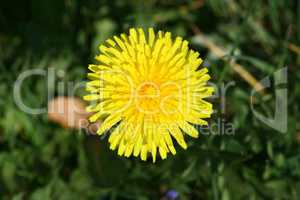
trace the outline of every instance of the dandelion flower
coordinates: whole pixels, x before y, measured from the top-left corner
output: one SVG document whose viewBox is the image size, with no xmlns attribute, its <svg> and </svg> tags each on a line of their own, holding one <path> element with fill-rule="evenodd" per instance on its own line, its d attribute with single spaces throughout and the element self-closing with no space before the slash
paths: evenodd
<svg viewBox="0 0 300 200">
<path fill-rule="evenodd" d="M 83 98 L 91 102 L 86 111 L 95 113 L 88 119 L 92 122 L 102 119 L 103 121 L 97 132 L 100 136 L 110 130 L 109 141 L 111 150 L 117 150 L 118 155 L 128 157 L 132 155 L 146 160 L 150 154 L 154 163 L 158 154 L 164 160 L 169 152 L 175 156 L 176 152 L 174 145 L 175 140 L 183 149 L 188 148 L 184 138 L 187 134 L 194 138 L 198 138 L 198 132 L 194 125 L 208 125 L 204 118 L 209 118 L 213 111 L 212 104 L 203 99 L 212 95 L 214 89 L 206 84 L 210 78 L 207 68 L 199 67 L 202 62 L 199 53 L 189 49 L 188 42 L 180 37 L 172 38 L 170 32 L 154 31 L 151 27 L 146 33 L 141 29 L 129 29 L 129 35 L 123 34 L 109 39 L 99 47 L 101 54 L 96 56 L 97 64 L 89 65 L 88 77 L 90 81 L 86 84 L 86 90 L 90 93 Z"/>
</svg>

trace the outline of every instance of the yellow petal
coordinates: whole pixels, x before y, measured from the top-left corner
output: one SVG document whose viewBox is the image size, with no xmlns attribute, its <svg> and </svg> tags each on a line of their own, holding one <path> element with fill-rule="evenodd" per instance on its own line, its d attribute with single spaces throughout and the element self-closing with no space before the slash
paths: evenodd
<svg viewBox="0 0 300 200">
<path fill-rule="evenodd" d="M 99 100 L 101 97 L 97 94 L 92 94 L 88 95 L 85 95 L 83 98 L 84 100 L 89 101 Z"/>
<path fill-rule="evenodd" d="M 102 113 L 100 112 L 98 112 L 94 114 L 90 117 L 89 116 L 89 121 L 92 122 L 94 122 L 101 117 Z"/>
<path fill-rule="evenodd" d="M 147 159 L 147 152 L 148 150 L 147 145 L 143 145 L 141 149 L 141 159 L 144 161 L 148 160 Z"/>
<path fill-rule="evenodd" d="M 152 47 L 155 40 L 155 36 L 154 29 L 153 28 L 149 28 L 148 32 L 149 30 L 149 43 L 150 47 Z"/>
<path fill-rule="evenodd" d="M 157 147 L 155 143 L 156 142 L 152 142 L 151 152 L 152 154 L 153 164 L 156 160 Z"/>
<path fill-rule="evenodd" d="M 118 153 L 119 156 L 122 156 L 124 153 L 126 149 L 126 145 L 124 143 L 124 139 L 122 138 L 119 144 Z"/>
<path fill-rule="evenodd" d="M 178 123 L 181 129 L 187 134 L 192 137 L 197 138 L 198 138 L 199 134 L 197 130 L 196 130 L 194 126 L 191 125 L 185 121 L 181 122 Z"/>
<path fill-rule="evenodd" d="M 183 135 L 181 131 L 178 127 L 179 126 L 174 125 L 170 125 L 169 127 L 168 125 L 168 129 L 173 137 L 175 138 L 178 143 L 183 149 L 187 149 L 187 145 L 184 139 Z"/>
<path fill-rule="evenodd" d="M 128 157 L 132 154 L 134 146 L 134 144 L 127 144 L 127 146 L 125 152 L 125 156 Z"/>
<path fill-rule="evenodd" d="M 111 115 L 105 119 L 103 123 L 101 125 L 97 132 L 97 134 L 101 135 L 106 131 L 108 130 L 114 125 L 121 120 L 121 115 L 119 114 L 113 114 Z"/>
<path fill-rule="evenodd" d="M 174 147 L 172 139 L 170 135 L 167 131 L 164 131 L 163 133 L 164 139 L 169 149 L 174 156 L 176 153 L 176 151 Z"/>
<path fill-rule="evenodd" d="M 141 134 L 139 134 L 136 141 L 134 148 L 134 152 L 133 155 L 137 157 L 140 153 L 142 148 L 142 139 Z"/>
<path fill-rule="evenodd" d="M 163 160 L 167 158 L 167 152 L 165 148 L 161 147 L 159 147 L 159 151 L 160 155 Z"/>
</svg>

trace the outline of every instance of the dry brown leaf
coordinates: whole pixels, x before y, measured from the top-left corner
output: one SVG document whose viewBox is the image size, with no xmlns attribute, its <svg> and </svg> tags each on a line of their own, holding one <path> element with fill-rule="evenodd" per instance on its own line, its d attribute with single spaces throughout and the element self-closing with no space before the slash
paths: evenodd
<svg viewBox="0 0 300 200">
<path fill-rule="evenodd" d="M 99 123 L 89 124 L 88 119 L 90 115 L 90 113 L 86 112 L 85 109 L 86 105 L 84 101 L 78 98 L 74 97 L 58 97 L 51 100 L 48 104 L 48 118 L 49 120 L 57 123 L 66 128 L 79 129 L 84 128 L 88 129 L 90 133 L 95 133 L 99 126 Z"/>
</svg>

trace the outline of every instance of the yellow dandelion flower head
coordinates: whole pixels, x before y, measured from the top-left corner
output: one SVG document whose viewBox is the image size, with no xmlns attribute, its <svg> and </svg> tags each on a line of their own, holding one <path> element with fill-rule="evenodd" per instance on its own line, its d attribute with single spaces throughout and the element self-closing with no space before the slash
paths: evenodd
<svg viewBox="0 0 300 200">
<path fill-rule="evenodd" d="M 212 104 L 203 99 L 212 95 L 214 88 L 206 84 L 210 78 L 207 68 L 199 67 L 202 62 L 199 53 L 189 49 L 188 42 L 180 37 L 172 38 L 170 32 L 159 31 L 155 33 L 152 27 L 146 33 L 140 28 L 131 28 L 128 35 L 122 33 L 119 37 L 115 36 L 99 47 L 101 53 L 95 57 L 99 64 L 89 65 L 91 73 L 87 74 L 90 80 L 86 86 L 86 90 L 90 93 L 83 98 L 92 102 L 87 108 L 87 112 L 94 112 L 89 121 L 94 122 L 102 118 L 103 122 L 97 132 L 100 136 L 110 130 L 109 141 L 111 150 L 117 150 L 118 155 L 129 156 L 140 156 L 143 161 L 151 154 L 154 163 L 158 154 L 162 159 L 166 158 L 168 153 L 176 154 L 173 142 L 176 141 L 182 148 L 186 149 L 187 145 L 184 139 L 185 134 L 197 139 L 198 132 L 194 125 L 208 125 L 204 118 L 209 118 L 213 112 Z"/>
</svg>

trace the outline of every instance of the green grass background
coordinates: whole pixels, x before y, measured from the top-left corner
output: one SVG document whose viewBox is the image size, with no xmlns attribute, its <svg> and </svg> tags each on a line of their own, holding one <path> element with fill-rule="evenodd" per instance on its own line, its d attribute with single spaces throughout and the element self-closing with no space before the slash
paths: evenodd
<svg viewBox="0 0 300 200">
<path fill-rule="evenodd" d="M 17 1 L 1 1 L 0 11 L 0 199 L 38 199 L 91 199 L 104 200 L 108 199 L 141 200 L 167 199 L 165 194 L 169 190 L 177 190 L 180 199 L 211 199 L 215 200 L 256 199 L 300 199 L 300 147 L 298 139 L 300 132 L 299 122 L 300 90 L 300 51 L 290 46 L 300 46 L 300 2 L 296 0 L 196 0 L 156 0 L 39 0 Z M 14 83 L 21 72 L 33 68 L 47 69 L 52 67 L 59 71 L 55 83 L 49 90 L 56 95 L 68 95 L 67 91 L 62 93 L 58 91 L 58 82 L 81 81 L 86 79 L 87 67 L 89 63 L 93 63 L 98 45 L 107 38 L 127 31 L 131 27 L 150 27 L 171 31 L 173 35 L 179 35 L 190 41 L 191 47 L 199 51 L 209 66 L 213 82 L 219 85 L 235 80 L 235 86 L 227 90 L 225 115 L 220 112 L 221 98 L 212 99 L 216 112 L 210 121 L 215 124 L 219 118 L 228 123 L 234 123 L 235 135 L 202 135 L 196 140 L 188 139 L 189 148 L 185 151 L 178 149 L 178 154 L 155 164 L 138 160 L 121 158 L 108 149 L 107 141 L 95 136 L 64 129 L 58 125 L 48 121 L 47 114 L 31 115 L 24 113 L 14 104 L 12 91 Z M 271 74 L 286 65 L 288 69 L 288 98 L 288 131 L 283 134 L 276 131 L 256 119 L 250 109 L 250 95 L 252 88 L 227 64 L 232 57 L 259 80 Z M 35 75 L 23 83 L 22 94 L 27 105 L 38 107 L 47 106 L 46 79 Z M 198 42 L 192 29 L 194 24 L 214 42 L 228 50 L 228 58 L 223 61 L 217 58 Z M 255 108 L 265 114 L 272 116 L 274 112 L 275 95 L 270 88 L 269 93 L 256 104 Z M 77 90 L 76 95 L 81 96 L 85 91 Z"/>
</svg>

